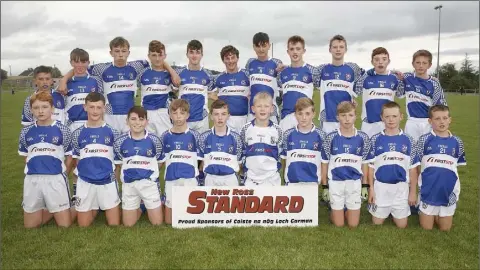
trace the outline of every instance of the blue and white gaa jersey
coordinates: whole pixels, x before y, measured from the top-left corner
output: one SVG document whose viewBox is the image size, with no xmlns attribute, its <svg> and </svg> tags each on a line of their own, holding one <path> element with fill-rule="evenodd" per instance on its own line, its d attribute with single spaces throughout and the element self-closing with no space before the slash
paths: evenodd
<svg viewBox="0 0 480 270">
<path fill-rule="evenodd" d="M 100 78 L 101 77 L 93 76 L 87 74 L 86 76 L 76 77 L 72 77 L 67 83 L 67 90 L 65 112 L 66 110 L 66 125 L 79 121 L 87 121 L 87 114 L 83 106 L 85 103 L 86 96 L 91 92 L 97 92 L 103 94 L 103 84 Z"/>
<path fill-rule="evenodd" d="M 169 72 L 165 70 L 161 71 L 157 71 L 150 68 L 147 68 L 140 77 L 141 87 L 141 105 L 147 110 L 156 110 L 161 109 L 168 108 L 167 105 L 169 94 L 172 90 L 172 83 L 171 76 Z"/>
<path fill-rule="evenodd" d="M 150 66 L 147 60 L 138 60 L 137 61 L 127 62 L 127 65 L 123 67 L 117 67 L 112 63 L 101 63 L 93 65 L 88 68 L 88 72 L 93 75 L 98 76 L 102 79 L 104 93 L 106 100 L 106 113 L 116 115 L 126 115 L 130 109 L 134 106 L 134 100 L 137 89 L 137 80 L 144 70 Z"/>
<path fill-rule="evenodd" d="M 325 64 L 318 67 L 320 71 L 321 80 L 320 87 L 320 110 L 319 119 L 323 122 L 338 122 L 336 118 L 338 104 L 344 101 L 351 101 L 354 96 L 354 83 L 364 74 L 364 70 L 354 63 L 345 63 L 339 67 L 332 64 Z"/>
<path fill-rule="evenodd" d="M 398 80 L 397 77 L 389 72 L 385 75 L 380 75 L 373 72 L 375 75 L 369 75 L 366 73 L 355 83 L 354 96 L 356 97 L 362 95 L 362 121 L 368 123 L 374 123 L 382 121 L 381 118 L 382 107 L 384 104 L 394 100 L 395 96 L 399 97 L 403 91 L 403 85 L 402 81 Z"/>
<path fill-rule="evenodd" d="M 216 135 L 213 126 L 213 128 L 205 132 L 200 135 L 199 144 L 200 150 L 203 156 L 203 171 L 207 174 L 221 176 L 234 174 L 239 171 L 239 164 L 241 164 L 243 155 L 243 144 L 239 134 L 227 127 L 227 133 L 223 136 Z"/>
<path fill-rule="evenodd" d="M 428 118 L 428 111 L 431 106 L 440 104 L 447 105 L 443 90 L 438 79 L 430 76 L 429 79 L 423 79 L 417 76 L 413 73 L 404 73 L 404 77 L 403 81 L 404 85 L 404 92 L 400 94 L 402 98 L 406 97 L 407 114 L 409 118 Z"/>
<path fill-rule="evenodd" d="M 186 132 L 180 133 L 175 133 L 169 130 L 166 131 L 162 134 L 161 139 L 163 152 L 162 153 L 161 162 L 166 164 L 165 173 L 165 181 L 174 181 L 182 178 L 187 179 L 191 179 L 197 177 L 199 173 L 198 166 L 198 161 L 202 160 L 203 158 L 199 145 L 199 133 L 192 129 L 187 128 Z"/>
<path fill-rule="evenodd" d="M 34 175 L 38 174 L 43 175 L 57 175 L 66 172 L 65 157 L 72 155 L 72 137 L 69 129 L 58 121 L 54 121 L 50 126 L 39 126 L 35 123 L 22 128 L 19 139 L 19 155 L 26 157 L 26 164 L 24 173 L 28 175 Z"/>
<path fill-rule="evenodd" d="M 260 181 L 273 177 L 281 169 L 280 156 L 283 145 L 283 133 L 280 127 L 276 124 L 270 121 L 268 127 L 260 127 L 255 125 L 255 120 L 252 120 L 243 127 L 240 134 L 244 149 L 244 170 L 247 174 L 248 178 L 253 180 Z"/>
<path fill-rule="evenodd" d="M 370 150 L 367 158 L 370 162 L 370 167 L 374 169 L 374 180 L 384 183 L 391 184 L 395 184 L 401 182 L 409 182 L 409 170 L 418 166 L 419 162 L 414 139 L 402 131 L 398 135 L 388 136 L 383 131 L 375 135 L 370 139 Z"/>
<path fill-rule="evenodd" d="M 314 89 L 315 87 L 320 88 L 320 70 L 312 65 L 305 64 L 301 67 L 293 67 L 289 66 L 280 72 L 277 78 L 283 92 L 283 103 L 281 113 L 282 120 L 287 115 L 295 112 L 295 105 L 298 99 L 303 97 L 312 98 Z"/>
<path fill-rule="evenodd" d="M 218 98 L 225 101 L 228 105 L 231 116 L 244 116 L 248 114 L 249 104 L 248 96 L 250 92 L 250 85 L 249 78 L 247 74 L 246 70 L 242 69 L 235 73 L 228 73 L 225 71 L 215 78 L 214 87 L 218 93 Z"/>
<path fill-rule="evenodd" d="M 286 183 L 313 182 L 320 183 L 321 177 L 321 161 L 325 162 L 327 159 L 323 145 L 326 135 L 323 131 L 313 125 L 311 130 L 307 133 L 300 132 L 297 127 L 288 130 L 284 132 L 284 144 L 282 149 L 281 158 L 286 160 L 285 174 L 284 178 Z"/>
<path fill-rule="evenodd" d="M 83 180 L 89 183 L 97 185 L 104 185 L 115 181 L 114 168 L 115 170 L 114 159 L 114 150 L 113 146 L 115 139 L 119 137 L 120 133 L 107 124 L 105 123 L 100 127 L 91 128 L 84 125 L 75 130 L 72 135 L 73 158 L 78 159 L 75 174 L 77 175 Z"/>
<path fill-rule="evenodd" d="M 420 194 L 421 201 L 433 206 L 449 206 L 457 202 L 460 189 L 459 174 L 458 176 L 457 166 L 467 165 L 463 141 L 458 137 L 451 134 L 449 137 L 439 137 L 433 132 L 422 135 L 417 142 L 418 155 L 421 163 L 421 173 L 419 178 Z"/>
<path fill-rule="evenodd" d="M 346 137 L 342 135 L 339 129 L 327 134 L 324 144 L 324 147 L 327 160 L 322 163 L 328 163 L 328 179 L 335 181 L 356 180 L 360 180 L 363 174 L 362 169 L 362 165 L 370 162 L 367 158 L 369 147 L 369 139 L 367 134 L 356 129 L 353 137 Z"/>
<path fill-rule="evenodd" d="M 132 138 L 130 132 L 123 134 L 115 140 L 114 144 L 115 158 L 115 164 L 121 165 L 121 175 L 120 177 L 123 183 L 131 183 L 140 180 L 149 180 L 155 182 L 159 182 L 159 164 L 161 161 L 162 147 L 160 139 L 156 136 L 146 131 L 144 138 L 138 140 Z"/>
<path fill-rule="evenodd" d="M 53 105 L 54 109 L 52 113 L 52 120 L 58 121 L 63 124 L 65 124 L 65 105 L 66 101 L 64 96 L 57 92 L 52 89 L 51 93 L 53 100 Z M 30 103 L 30 99 L 33 94 L 25 99 L 23 108 L 22 113 L 22 119 L 21 123 L 24 127 L 34 123 L 36 120 L 31 110 Z M 36 94 L 39 91 L 35 91 Z"/>
<path fill-rule="evenodd" d="M 276 70 L 278 65 L 283 63 L 280 59 L 273 58 L 263 61 L 256 58 L 250 58 L 247 62 L 245 68 L 250 81 L 250 105 L 253 105 L 253 99 L 257 93 L 265 91 L 269 93 L 273 97 L 271 98 L 276 98 L 279 94 L 279 85 L 277 79 L 278 73 Z M 253 114 L 253 111 L 249 111 Z"/>
<path fill-rule="evenodd" d="M 214 78 L 210 71 L 202 67 L 200 70 L 189 70 L 187 65 L 183 67 L 177 68 L 175 70 L 181 79 L 181 83 L 179 89 L 179 98 L 187 100 L 190 106 L 190 115 L 186 122 L 195 122 L 200 121 L 207 117 L 209 112 L 208 105 L 208 93 L 212 91 L 213 89 Z"/>
</svg>

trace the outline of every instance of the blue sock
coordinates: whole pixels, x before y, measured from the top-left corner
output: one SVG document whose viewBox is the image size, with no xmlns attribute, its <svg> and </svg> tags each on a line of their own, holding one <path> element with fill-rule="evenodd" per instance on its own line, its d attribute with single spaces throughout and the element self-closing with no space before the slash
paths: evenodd
<svg viewBox="0 0 480 270">
<path fill-rule="evenodd" d="M 76 195 L 77 185 L 76 183 L 73 183 L 73 196 L 75 196 Z"/>
<path fill-rule="evenodd" d="M 147 210 L 144 203 L 142 201 L 140 204 L 140 208 L 142 211 L 142 213 L 146 213 L 147 211 Z"/>
</svg>

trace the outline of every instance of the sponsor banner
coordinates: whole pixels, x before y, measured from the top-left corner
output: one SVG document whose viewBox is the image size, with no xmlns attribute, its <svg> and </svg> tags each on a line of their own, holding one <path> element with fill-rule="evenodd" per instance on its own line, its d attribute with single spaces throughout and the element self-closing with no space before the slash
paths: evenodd
<svg viewBox="0 0 480 270">
<path fill-rule="evenodd" d="M 251 226 L 274 227 L 295 227 L 318 226 L 318 189 L 311 186 L 287 186 L 229 187 L 204 187 L 172 186 L 172 227 L 178 228 L 221 227 L 244 227 Z"/>
</svg>

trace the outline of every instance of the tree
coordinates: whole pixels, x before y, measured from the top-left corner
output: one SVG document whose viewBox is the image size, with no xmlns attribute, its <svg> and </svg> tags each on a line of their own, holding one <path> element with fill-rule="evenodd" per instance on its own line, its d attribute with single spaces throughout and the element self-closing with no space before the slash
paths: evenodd
<svg viewBox="0 0 480 270">
<path fill-rule="evenodd" d="M 33 75 L 33 68 L 28 68 L 28 69 L 23 71 L 23 72 L 18 75 L 20 76 L 29 76 Z"/>
<path fill-rule="evenodd" d="M 463 61 L 460 68 L 460 74 L 467 79 L 472 81 L 472 83 L 475 79 L 475 70 L 473 66 L 472 61 L 468 58 L 468 54 L 466 53 Z"/>
<path fill-rule="evenodd" d="M 442 86 L 446 86 L 450 85 L 451 79 L 457 75 L 459 73 L 457 69 L 456 68 L 454 63 L 444 63 L 440 68 L 440 82 Z"/>
<path fill-rule="evenodd" d="M 8 72 L 5 70 L 1 69 L 1 81 L 4 82 L 2 81 L 8 78 Z"/>
<path fill-rule="evenodd" d="M 63 76 L 61 72 L 57 67 L 53 67 L 52 72 L 52 77 L 55 78 L 59 78 L 63 77 Z"/>
</svg>

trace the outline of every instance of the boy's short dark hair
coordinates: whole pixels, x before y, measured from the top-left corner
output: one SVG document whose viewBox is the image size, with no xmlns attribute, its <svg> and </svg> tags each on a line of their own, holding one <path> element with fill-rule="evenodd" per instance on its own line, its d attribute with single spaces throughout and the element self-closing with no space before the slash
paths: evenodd
<svg viewBox="0 0 480 270">
<path fill-rule="evenodd" d="M 416 58 L 422 56 L 427 57 L 429 60 L 430 65 L 432 62 L 432 53 L 427 50 L 422 49 L 415 52 L 412 58 L 412 63 L 414 63 Z"/>
<path fill-rule="evenodd" d="M 88 62 L 89 60 L 89 56 L 88 52 L 80 48 L 76 48 L 72 50 L 70 54 L 70 61 L 73 61 L 78 62 L 76 61 L 84 62 Z"/>
<path fill-rule="evenodd" d="M 142 118 L 147 119 L 147 111 L 141 106 L 135 105 L 137 106 L 133 106 L 128 112 L 127 117 L 127 120 L 133 112 L 134 113 L 137 114 L 139 118 Z"/>
<path fill-rule="evenodd" d="M 157 40 L 152 40 L 149 44 L 149 53 L 152 52 L 161 53 L 162 51 L 165 52 L 165 45 L 161 42 Z"/>
<path fill-rule="evenodd" d="M 397 102 L 391 101 L 388 102 L 382 105 L 381 114 L 382 116 L 384 111 L 386 109 L 394 108 L 398 108 L 400 111 L 400 106 Z"/>
<path fill-rule="evenodd" d="M 36 67 L 33 72 L 34 78 L 36 78 L 39 73 L 46 73 L 52 75 L 52 67 L 48 66 L 41 65 L 41 66 Z"/>
<path fill-rule="evenodd" d="M 301 43 L 304 48 L 305 48 L 305 41 L 302 37 L 298 35 L 293 35 L 295 36 L 292 36 L 288 39 L 287 44 L 287 49 L 290 43 L 291 44 L 293 45 L 297 43 Z"/>
<path fill-rule="evenodd" d="M 183 99 L 174 99 L 170 104 L 169 109 L 169 113 L 172 113 L 179 109 L 189 113 L 190 109 L 190 106 L 187 100 Z"/>
<path fill-rule="evenodd" d="M 95 102 L 102 101 L 104 105 L 106 102 L 104 95 L 101 94 L 97 92 L 91 92 L 86 96 L 85 100 L 85 104 L 87 104 L 89 102 Z"/>
<path fill-rule="evenodd" d="M 230 55 L 230 54 L 235 55 L 239 58 L 239 53 L 238 49 L 237 49 L 233 46 L 232 45 L 228 45 L 228 46 L 223 47 L 220 53 L 220 55 L 223 62 L 225 56 Z"/>
<path fill-rule="evenodd" d="M 253 37 L 253 45 L 258 46 L 265 45 L 263 44 L 268 44 L 270 43 L 268 34 L 267 34 L 263 32 L 257 32 Z"/>
<path fill-rule="evenodd" d="M 439 111 L 445 112 L 445 111 L 449 112 L 449 107 L 445 105 L 441 104 L 436 104 L 438 105 L 430 106 L 428 114 L 430 119 L 434 118 L 433 117 L 433 113 Z"/>
<path fill-rule="evenodd" d="M 334 36 L 330 39 L 329 46 L 330 49 L 332 45 L 332 42 L 336 40 L 339 41 L 343 41 L 345 44 L 345 48 L 347 48 L 347 42 L 344 36 L 340 35 L 336 35 Z"/>
<path fill-rule="evenodd" d="M 197 40 L 192 40 L 188 42 L 187 47 L 187 53 L 191 50 L 198 50 L 203 53 L 203 46 L 201 42 Z"/>
<path fill-rule="evenodd" d="M 212 114 L 214 109 L 217 109 L 226 108 L 229 113 L 229 107 L 227 103 L 224 100 L 220 99 L 216 99 L 211 105 L 210 110 L 210 114 Z"/>
<path fill-rule="evenodd" d="M 372 52 L 372 53 L 371 57 L 373 61 L 374 56 L 381 54 L 386 54 L 389 59 L 389 54 L 387 50 L 383 47 L 379 47 L 375 48 Z"/>
<path fill-rule="evenodd" d="M 113 50 L 113 48 L 118 47 L 128 47 L 126 48 L 130 49 L 130 45 L 128 41 L 124 38 L 119 36 L 120 37 L 116 37 L 112 40 L 111 41 L 109 45 L 110 46 L 110 50 Z"/>
</svg>

